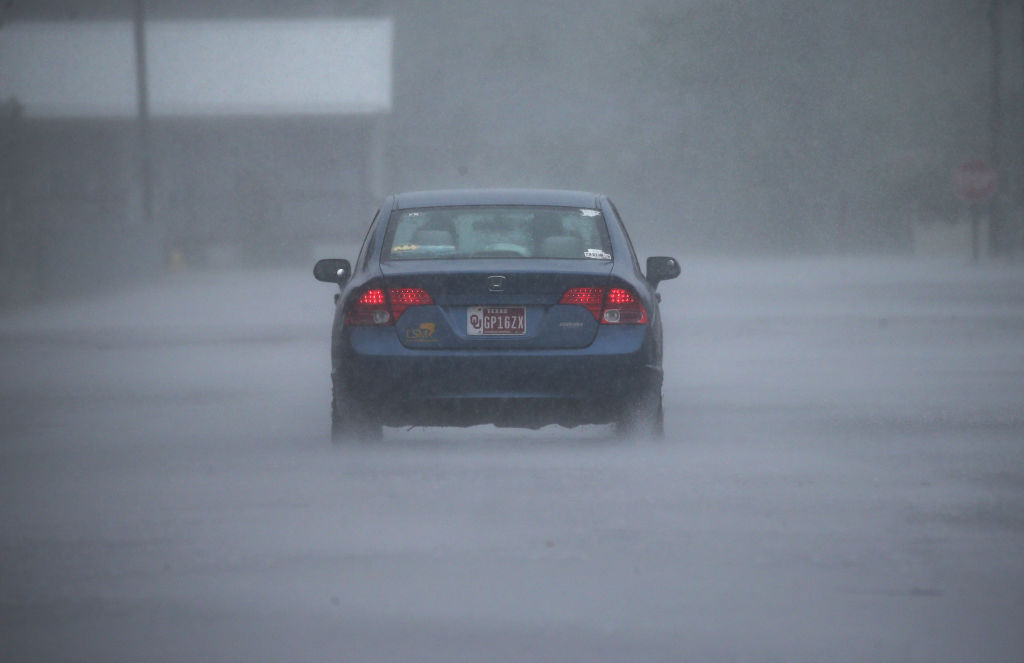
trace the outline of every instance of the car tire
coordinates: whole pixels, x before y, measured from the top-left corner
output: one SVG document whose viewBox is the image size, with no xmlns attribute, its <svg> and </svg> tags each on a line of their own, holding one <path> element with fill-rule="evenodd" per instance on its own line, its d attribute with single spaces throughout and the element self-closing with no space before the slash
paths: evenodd
<svg viewBox="0 0 1024 663">
<path fill-rule="evenodd" d="M 663 438 L 664 432 L 664 418 L 662 393 L 660 389 L 654 390 L 652 389 L 643 394 L 627 408 L 615 425 L 616 432 L 624 435 L 646 437 L 657 439 Z"/>
<path fill-rule="evenodd" d="M 382 438 L 382 425 L 371 416 L 361 410 L 361 406 L 354 404 L 346 398 L 343 389 L 336 386 L 333 394 L 331 410 L 331 439 L 334 444 L 343 444 L 355 441 L 374 441 Z"/>
</svg>

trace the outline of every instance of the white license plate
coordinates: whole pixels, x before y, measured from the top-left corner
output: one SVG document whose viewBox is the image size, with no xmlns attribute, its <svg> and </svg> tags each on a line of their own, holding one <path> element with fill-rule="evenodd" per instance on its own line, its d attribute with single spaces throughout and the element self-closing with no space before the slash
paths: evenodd
<svg viewBox="0 0 1024 663">
<path fill-rule="evenodd" d="M 525 335 L 525 307 L 490 307 L 476 306 L 467 308 L 467 335 Z"/>
</svg>

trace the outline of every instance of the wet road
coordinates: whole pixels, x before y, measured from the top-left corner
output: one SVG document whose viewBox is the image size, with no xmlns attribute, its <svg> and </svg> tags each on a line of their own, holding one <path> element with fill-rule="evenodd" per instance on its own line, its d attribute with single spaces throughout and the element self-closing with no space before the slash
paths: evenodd
<svg viewBox="0 0 1024 663">
<path fill-rule="evenodd" d="M 666 319 L 666 440 L 619 441 L 607 428 L 516 430 L 386 429 L 382 444 L 331 448 L 327 440 L 329 288 L 301 271 L 193 273 L 87 300 L 0 313 L 0 660 L 680 661 L 1018 661 L 1024 648 L 1024 299 L 1024 268 L 853 259 L 766 261 L 691 261 L 680 280 L 663 284 Z"/>
</svg>

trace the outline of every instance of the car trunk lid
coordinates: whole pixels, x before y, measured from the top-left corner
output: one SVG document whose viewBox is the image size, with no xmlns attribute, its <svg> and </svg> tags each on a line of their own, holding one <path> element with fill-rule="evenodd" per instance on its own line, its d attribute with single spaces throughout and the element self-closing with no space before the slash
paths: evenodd
<svg viewBox="0 0 1024 663">
<path fill-rule="evenodd" d="M 468 350 L 581 348 L 591 344 L 596 334 L 599 322 L 585 306 L 560 304 L 563 295 L 572 288 L 607 287 L 612 267 L 609 261 L 572 260 L 484 260 L 408 261 L 381 264 L 382 275 L 388 288 L 422 288 L 432 297 L 433 305 L 410 307 L 402 313 L 394 326 L 400 342 L 410 349 L 464 349 Z"/>
</svg>

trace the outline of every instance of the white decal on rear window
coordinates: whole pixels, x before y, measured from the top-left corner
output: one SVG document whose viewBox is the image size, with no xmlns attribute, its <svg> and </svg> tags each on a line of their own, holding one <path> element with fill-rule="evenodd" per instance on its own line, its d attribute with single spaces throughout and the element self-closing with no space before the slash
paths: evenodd
<svg viewBox="0 0 1024 663">
<path fill-rule="evenodd" d="M 583 255 L 587 258 L 594 259 L 609 260 L 612 256 L 604 251 L 599 249 L 586 249 Z"/>
<path fill-rule="evenodd" d="M 600 210 L 592 209 L 581 208 L 580 211 L 581 216 L 588 217 L 596 217 L 601 215 Z"/>
</svg>

